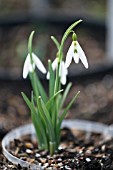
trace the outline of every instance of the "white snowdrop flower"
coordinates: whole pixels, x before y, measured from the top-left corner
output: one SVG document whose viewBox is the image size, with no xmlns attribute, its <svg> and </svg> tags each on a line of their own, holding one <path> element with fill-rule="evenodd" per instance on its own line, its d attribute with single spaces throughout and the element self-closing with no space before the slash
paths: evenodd
<svg viewBox="0 0 113 170">
<path fill-rule="evenodd" d="M 40 59 L 33 53 L 32 52 L 32 56 L 33 64 L 31 63 L 30 54 L 28 54 L 24 63 L 23 70 L 23 77 L 24 79 L 27 78 L 27 77 L 29 73 L 29 72 L 33 72 L 34 68 L 35 70 L 35 65 L 44 75 L 46 72 L 46 70 Z"/>
<path fill-rule="evenodd" d="M 79 58 L 87 70 L 88 66 L 88 62 L 85 54 L 83 50 L 78 42 L 79 41 L 74 41 L 70 44 L 72 45 L 70 46 L 66 56 L 66 60 L 65 64 L 67 68 L 68 68 L 72 61 L 73 58 L 76 64 L 77 63 L 78 65 L 79 61 Z"/>
<path fill-rule="evenodd" d="M 68 71 L 63 60 L 62 62 L 61 60 L 60 64 L 59 73 L 61 84 L 64 85 L 66 84 L 67 77 Z M 52 66 L 54 72 L 57 68 L 58 64 L 58 58 L 57 58 L 53 61 Z M 48 71 L 47 75 L 47 79 L 51 78 L 50 77 L 50 73 Z"/>
</svg>

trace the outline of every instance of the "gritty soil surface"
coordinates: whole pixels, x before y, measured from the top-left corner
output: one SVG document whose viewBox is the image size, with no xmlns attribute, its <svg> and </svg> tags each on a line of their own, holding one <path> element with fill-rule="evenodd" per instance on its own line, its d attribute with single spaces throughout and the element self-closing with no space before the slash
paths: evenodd
<svg viewBox="0 0 113 170">
<path fill-rule="evenodd" d="M 52 156 L 49 155 L 48 152 L 44 151 L 40 151 L 36 142 L 31 141 L 30 136 L 24 136 L 23 139 L 15 139 L 12 143 L 11 141 L 10 146 L 8 149 L 13 155 L 21 159 L 22 160 L 30 162 L 43 167 L 43 169 L 49 168 L 50 169 L 79 170 L 112 170 L 113 168 L 113 139 L 109 136 L 103 136 L 103 135 L 79 131 L 76 130 L 72 132 L 69 129 L 65 128 L 62 131 L 61 143 L 59 147 L 59 150 Z"/>
</svg>

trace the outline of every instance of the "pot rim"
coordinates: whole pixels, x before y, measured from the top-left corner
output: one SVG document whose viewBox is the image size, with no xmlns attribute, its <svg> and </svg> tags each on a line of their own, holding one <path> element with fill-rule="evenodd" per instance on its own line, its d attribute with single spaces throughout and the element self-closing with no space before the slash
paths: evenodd
<svg viewBox="0 0 113 170">
<path fill-rule="evenodd" d="M 4 156 L 11 162 L 17 165 L 19 164 L 23 167 L 31 168 L 33 170 L 40 170 L 42 169 L 39 165 L 33 164 L 28 163 L 30 162 L 24 161 L 14 156 L 10 153 L 8 152 L 7 147 L 11 141 L 15 139 L 15 138 L 19 138 L 24 135 L 27 134 L 35 135 L 35 130 L 33 125 L 32 123 L 30 124 L 24 125 L 16 128 L 12 130 L 4 136 L 3 140 L 2 141 L 2 147 Z M 76 128 L 78 130 L 82 130 L 88 132 L 90 134 L 92 132 L 99 133 L 105 135 L 111 135 L 113 138 L 113 129 L 111 130 L 108 125 L 105 125 L 105 124 L 92 121 L 84 120 L 78 120 L 80 119 L 73 120 L 67 119 L 69 120 L 64 120 L 62 124 L 62 127 L 65 127 L 73 129 Z"/>
</svg>

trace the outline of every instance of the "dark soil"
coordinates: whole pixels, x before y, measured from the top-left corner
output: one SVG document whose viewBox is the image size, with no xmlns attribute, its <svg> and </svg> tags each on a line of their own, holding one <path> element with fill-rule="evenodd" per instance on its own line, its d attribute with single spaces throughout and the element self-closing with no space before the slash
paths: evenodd
<svg viewBox="0 0 113 170">
<path fill-rule="evenodd" d="M 112 170 L 113 168 L 113 139 L 109 136 L 105 136 L 98 134 L 93 134 L 95 133 L 89 134 L 88 132 L 76 131 L 71 132 L 69 129 L 65 128 L 62 131 L 61 143 L 59 147 L 59 150 L 52 156 L 49 155 L 48 152 L 44 151 L 40 151 L 36 142 L 31 141 L 30 136 L 24 136 L 24 139 L 15 139 L 15 141 L 11 142 L 10 146 L 8 149 L 13 155 L 23 160 L 39 165 L 41 165 L 44 169 L 49 168 L 53 169 L 76 170 Z"/>
</svg>

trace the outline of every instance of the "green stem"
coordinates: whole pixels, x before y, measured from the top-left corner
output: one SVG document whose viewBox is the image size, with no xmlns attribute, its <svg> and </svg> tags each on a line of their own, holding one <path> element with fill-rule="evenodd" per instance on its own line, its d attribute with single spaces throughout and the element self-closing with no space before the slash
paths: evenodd
<svg viewBox="0 0 113 170">
<path fill-rule="evenodd" d="M 33 36 L 35 32 L 36 31 L 32 31 L 29 38 L 28 43 L 28 52 L 29 52 L 32 65 L 33 65 L 32 52 L 32 44 Z"/>
<path fill-rule="evenodd" d="M 50 148 L 50 155 L 52 156 L 54 153 L 56 149 L 56 142 L 51 142 L 50 140 L 49 144 Z"/>
<path fill-rule="evenodd" d="M 79 23 L 83 21 L 81 19 L 77 21 L 72 24 L 65 32 L 62 38 L 61 43 L 59 50 L 60 62 L 62 60 L 62 56 L 64 43 L 65 42 L 67 38 L 70 33 L 71 31 L 72 33 L 73 28 L 79 24 Z"/>
</svg>

